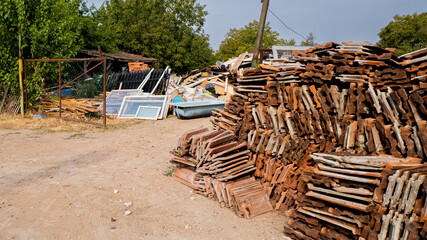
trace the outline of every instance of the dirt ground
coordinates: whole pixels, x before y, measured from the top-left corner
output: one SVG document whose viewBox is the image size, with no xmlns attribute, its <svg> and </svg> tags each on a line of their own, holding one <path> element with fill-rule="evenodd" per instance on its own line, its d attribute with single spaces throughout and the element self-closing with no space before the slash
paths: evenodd
<svg viewBox="0 0 427 240">
<path fill-rule="evenodd" d="M 271 212 L 251 219 L 238 218 L 231 209 L 222 208 L 214 200 L 192 193 L 190 189 L 165 174 L 171 166 L 169 160 L 171 156 L 169 152 L 176 144 L 178 138 L 184 131 L 204 125 L 210 125 L 209 118 L 190 120 L 180 120 L 173 117 L 160 121 L 143 121 L 124 127 L 106 131 L 94 131 L 90 130 L 65 132 L 55 132 L 38 129 L 38 124 L 33 124 L 37 130 L 10 129 L 10 122 L 7 129 L 0 129 L 0 239 L 234 239 L 283 239 L 282 229 L 286 219 L 275 212 Z M 124 202 L 133 202 L 131 207 L 124 206 Z M 125 210 L 131 211 L 130 215 L 125 216 Z"/>
</svg>

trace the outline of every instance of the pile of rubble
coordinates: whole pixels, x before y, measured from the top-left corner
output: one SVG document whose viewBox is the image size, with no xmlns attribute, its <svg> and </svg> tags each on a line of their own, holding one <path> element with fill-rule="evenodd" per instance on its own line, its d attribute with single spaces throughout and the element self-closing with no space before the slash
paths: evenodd
<svg viewBox="0 0 427 240">
<path fill-rule="evenodd" d="M 235 82 L 240 69 L 251 63 L 250 59 L 246 58 L 248 54 L 243 52 L 238 58 L 232 59 L 224 63 L 218 61 L 217 64 L 200 70 L 194 70 L 182 78 L 178 78 L 174 81 L 171 81 L 169 87 L 169 93 L 172 97 L 179 96 L 185 101 L 193 101 L 214 100 L 218 98 L 226 100 L 229 100 L 230 96 L 235 93 L 233 82 Z"/>
<path fill-rule="evenodd" d="M 227 192 L 227 185 L 253 177 L 261 183 L 274 208 L 289 214 L 291 218 L 285 229 L 287 235 L 299 239 L 360 239 L 425 239 L 427 235 L 426 169 L 427 139 L 427 97 L 424 84 L 427 66 L 427 49 L 422 50 L 396 58 L 391 49 L 382 49 L 366 43 L 346 43 L 342 45 L 328 43 L 299 54 L 295 63 L 285 63 L 278 67 L 266 66 L 245 69 L 237 80 L 236 92 L 230 99 L 223 110 L 214 112 L 212 121 L 218 133 L 233 137 L 218 146 L 221 152 L 246 155 L 245 161 L 237 160 L 233 168 L 249 163 L 254 164 L 255 168 L 249 168 L 247 173 L 230 178 L 213 179 Z M 199 174 L 198 178 L 212 177 L 211 172 L 197 171 L 204 163 L 196 151 L 190 152 L 189 156 L 196 156 L 195 167 L 187 169 Z M 208 189 L 209 181 L 198 181 L 202 189 Z M 215 171 L 227 171 L 221 164 Z M 195 143 L 202 148 L 208 141 Z M 185 156 L 174 151 L 177 157 Z M 218 192 L 212 194 L 219 200 Z M 206 130 L 206 134 L 216 132 Z"/>
</svg>

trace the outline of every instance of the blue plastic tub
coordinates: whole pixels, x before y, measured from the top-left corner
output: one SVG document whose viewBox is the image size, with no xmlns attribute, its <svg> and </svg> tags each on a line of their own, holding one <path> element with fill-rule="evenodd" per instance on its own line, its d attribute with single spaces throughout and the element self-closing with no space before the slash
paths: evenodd
<svg viewBox="0 0 427 240">
<path fill-rule="evenodd" d="M 178 118 L 193 118 L 210 116 L 211 115 L 214 108 L 222 110 L 223 109 L 226 102 L 224 101 L 212 100 L 208 100 L 210 101 L 201 101 L 187 102 L 173 103 L 170 105 L 174 106 L 175 114 L 176 114 Z"/>
<path fill-rule="evenodd" d="M 65 90 L 61 90 L 61 95 L 66 96 L 71 96 L 72 94 L 72 90 L 67 90 L 67 89 Z M 53 94 L 55 96 L 59 96 L 59 91 Z"/>
</svg>

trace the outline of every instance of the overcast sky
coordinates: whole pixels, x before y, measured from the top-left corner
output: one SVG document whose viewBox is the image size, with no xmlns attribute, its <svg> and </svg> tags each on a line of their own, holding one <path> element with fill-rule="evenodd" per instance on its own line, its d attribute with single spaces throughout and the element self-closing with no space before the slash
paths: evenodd
<svg viewBox="0 0 427 240">
<path fill-rule="evenodd" d="M 286 25 L 306 37 L 311 32 L 314 34 L 316 43 L 353 41 L 355 42 L 368 41 L 375 44 L 379 39 L 377 34 L 380 32 L 381 28 L 385 26 L 392 20 L 394 15 L 421 13 L 427 11 L 427 0 L 270 0 L 270 10 L 274 12 Z M 217 50 L 221 42 L 227 33 L 231 28 L 240 28 L 246 25 L 253 20 L 259 20 L 262 5 L 260 0 L 199 0 L 197 1 L 205 5 L 208 12 L 204 29 L 209 36 L 212 49 Z M 304 39 L 288 29 L 269 12 L 267 19 L 272 29 L 280 33 L 280 37 L 286 39 L 295 39 L 298 44 Z M 89 3 L 94 3 L 98 8 L 105 0 L 88 0 Z"/>
</svg>

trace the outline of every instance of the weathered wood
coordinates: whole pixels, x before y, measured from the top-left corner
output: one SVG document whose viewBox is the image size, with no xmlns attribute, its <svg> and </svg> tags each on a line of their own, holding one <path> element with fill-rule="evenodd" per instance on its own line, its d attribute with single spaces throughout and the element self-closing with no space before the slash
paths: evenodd
<svg viewBox="0 0 427 240">
<path fill-rule="evenodd" d="M 316 213 L 318 212 L 309 211 L 305 209 L 298 209 L 298 212 L 300 212 L 309 216 L 311 216 L 330 223 L 343 228 L 350 231 L 355 235 L 359 234 L 359 232 L 358 228 L 342 221 L 342 219 L 336 219 L 329 217 L 331 216 L 326 216 L 322 214 Z"/>
</svg>

